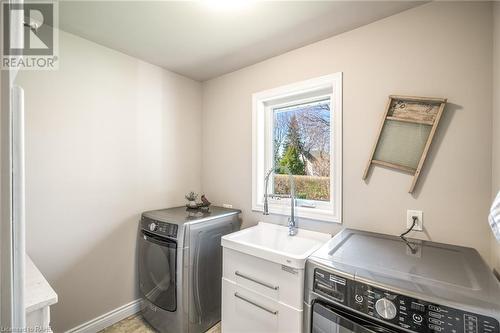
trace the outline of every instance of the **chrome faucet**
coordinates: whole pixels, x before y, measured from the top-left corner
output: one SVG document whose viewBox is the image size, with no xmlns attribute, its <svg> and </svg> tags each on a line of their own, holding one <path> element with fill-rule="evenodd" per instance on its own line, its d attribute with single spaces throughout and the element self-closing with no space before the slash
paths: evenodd
<svg viewBox="0 0 500 333">
<path fill-rule="evenodd" d="M 296 204 L 295 188 L 295 184 L 293 176 L 288 168 L 287 169 L 289 177 L 290 187 L 290 200 L 291 210 L 290 217 L 288 221 L 288 232 L 289 236 L 294 236 L 298 233 L 297 227 L 297 223 L 295 214 Z"/>
<path fill-rule="evenodd" d="M 273 166 L 266 174 L 265 179 L 264 198 L 264 208 L 263 215 L 269 215 L 268 198 L 268 194 L 267 189 L 268 191 L 268 185 L 269 179 L 274 170 L 274 168 Z"/>
<path fill-rule="evenodd" d="M 295 211 L 296 207 L 295 188 L 295 184 L 293 176 L 288 167 L 284 167 L 289 177 L 290 187 L 290 201 L 291 211 L 290 216 L 288 220 L 288 232 L 289 236 L 294 236 L 298 233 L 297 226 L 296 213 Z M 268 191 L 268 184 L 270 176 L 274 173 L 274 166 L 266 174 L 265 178 L 264 201 L 264 210 L 263 215 L 269 215 L 268 196 L 269 198 Z"/>
</svg>

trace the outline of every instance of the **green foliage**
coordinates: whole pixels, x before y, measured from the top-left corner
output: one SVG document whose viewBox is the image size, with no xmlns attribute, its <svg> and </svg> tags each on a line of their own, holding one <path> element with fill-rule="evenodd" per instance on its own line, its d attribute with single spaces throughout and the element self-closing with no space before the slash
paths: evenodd
<svg viewBox="0 0 500 333">
<path fill-rule="evenodd" d="M 301 138 L 300 130 L 298 122 L 295 114 L 290 120 L 288 130 L 284 147 L 284 151 L 283 156 L 279 159 L 278 164 L 278 168 L 277 173 L 283 174 L 287 173 L 287 168 L 294 175 L 306 175 L 305 164 L 303 158 L 303 144 Z"/>
<path fill-rule="evenodd" d="M 296 147 L 299 152 L 302 152 L 303 148 L 303 143 L 301 137 L 300 129 L 298 121 L 296 116 L 294 115 L 293 115 L 290 120 L 285 145 L 285 151 L 289 146 L 293 146 Z"/>
<path fill-rule="evenodd" d="M 293 145 L 289 145 L 284 153 L 284 154 L 279 163 L 279 174 L 283 174 L 287 173 L 287 168 L 294 175 L 305 175 L 306 173 L 305 166 L 302 160 L 301 161 L 299 150 Z"/>
<path fill-rule="evenodd" d="M 300 199 L 326 201 L 330 200 L 330 177 L 308 176 L 294 176 L 294 180 L 296 189 L 296 197 Z M 284 194 L 282 195 L 290 194 L 290 187 L 289 180 L 287 175 L 278 174 L 274 176 L 274 194 Z"/>
</svg>

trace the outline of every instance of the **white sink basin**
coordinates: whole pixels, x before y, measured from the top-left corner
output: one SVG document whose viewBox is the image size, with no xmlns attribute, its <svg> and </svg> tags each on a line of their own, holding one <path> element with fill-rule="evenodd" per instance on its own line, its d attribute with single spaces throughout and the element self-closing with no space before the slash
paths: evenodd
<svg viewBox="0 0 500 333">
<path fill-rule="evenodd" d="M 228 248 L 284 265 L 300 269 L 304 269 L 306 259 L 323 244 L 331 238 L 331 234 L 310 231 L 299 228 L 296 236 L 288 236 L 288 228 L 283 226 L 267 223 L 259 222 L 256 226 L 245 229 L 222 237 L 222 246 Z"/>
</svg>

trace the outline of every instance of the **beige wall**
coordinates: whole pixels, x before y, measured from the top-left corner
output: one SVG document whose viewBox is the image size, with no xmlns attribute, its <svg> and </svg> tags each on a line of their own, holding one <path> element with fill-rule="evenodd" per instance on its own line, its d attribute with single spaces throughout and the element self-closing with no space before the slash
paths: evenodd
<svg viewBox="0 0 500 333">
<path fill-rule="evenodd" d="M 125 55 L 66 33 L 60 33 L 60 71 L 42 72 L 23 72 L 18 81 L 26 90 L 26 134 L 27 248 L 29 254 L 59 295 L 59 303 L 53 307 L 52 321 L 54 332 L 61 332 L 105 313 L 137 298 L 136 265 L 135 255 L 137 227 L 140 211 L 184 204 L 183 196 L 189 189 L 200 190 L 201 100 L 201 84 Z"/>
<path fill-rule="evenodd" d="M 251 211 L 251 97 L 253 93 L 285 84 L 336 72 L 344 72 L 344 122 L 344 161 L 344 226 L 395 234 L 401 233 L 406 228 L 405 219 L 407 209 L 423 209 L 425 234 L 416 233 L 412 235 L 443 242 L 475 247 L 488 260 L 490 256 L 489 233 L 486 221 L 491 193 L 492 24 L 491 3 L 436 2 L 427 4 L 335 37 L 304 47 L 204 83 L 203 88 L 203 150 L 202 187 L 216 203 L 229 203 L 243 209 L 244 226 L 249 226 L 260 220 L 283 223 L 285 218 L 274 216 L 264 218 L 261 213 Z M 374 141 L 379 121 L 389 94 L 447 97 L 449 102 L 436 139 L 414 195 L 407 194 L 411 179 L 408 175 L 379 167 L 375 167 L 367 185 L 361 178 Z M 302 227 L 333 232 L 339 230 L 342 226 L 322 222 L 300 221 Z"/>
<path fill-rule="evenodd" d="M 244 225 L 249 226 L 264 218 L 259 212 L 251 212 L 251 94 L 280 85 L 339 71 L 344 73 L 344 226 L 396 234 L 404 230 L 406 209 L 423 209 L 426 234 L 413 234 L 418 237 L 475 247 L 488 259 L 491 251 L 498 253 L 497 264 L 500 268 L 500 247 L 485 241 L 489 234 L 485 221 L 493 187 L 500 187 L 500 139 L 497 133 L 492 148 L 492 51 L 491 10 L 489 3 L 438 3 L 428 4 L 352 31 L 285 54 L 207 82 L 203 84 L 203 115 L 200 84 L 146 63 L 65 33 L 60 33 L 61 67 L 57 72 L 23 72 L 17 81 L 26 89 L 27 137 L 27 250 L 59 295 L 59 302 L 53 309 L 52 322 L 55 333 L 61 332 L 136 299 L 135 240 L 139 213 L 144 210 L 182 204 L 184 191 L 202 188 L 214 203 L 229 203 L 244 210 Z M 376 167 L 367 185 L 361 178 L 387 97 L 392 93 L 446 97 L 450 102 L 415 195 L 406 194 L 411 179 L 408 175 Z M 321 222 L 301 221 L 302 227 L 332 232 L 339 230 L 342 226 Z M 499 128 L 498 82 L 495 89 L 495 129 Z M 263 220 L 283 224 L 284 217 L 271 216 Z M 493 180 L 491 151 L 494 155 Z M 497 3 L 495 19 L 500 17 Z M 496 83 L 500 67 L 496 66 Z"/>
<path fill-rule="evenodd" d="M 492 191 L 493 198 L 499 190 L 500 192 L 500 3 L 496 2 L 495 1 L 493 14 L 494 16 L 494 53 L 493 60 L 494 58 L 493 99 L 493 168 Z M 500 273 L 500 244 L 492 236 L 492 250 L 493 264 Z"/>
</svg>

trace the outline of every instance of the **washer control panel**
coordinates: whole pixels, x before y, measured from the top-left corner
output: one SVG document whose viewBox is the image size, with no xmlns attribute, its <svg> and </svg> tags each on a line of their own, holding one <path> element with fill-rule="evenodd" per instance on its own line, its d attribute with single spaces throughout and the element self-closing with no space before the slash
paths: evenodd
<svg viewBox="0 0 500 333">
<path fill-rule="evenodd" d="M 320 269 L 315 269 L 314 288 L 315 292 L 347 307 L 392 325 L 412 331 L 426 333 L 430 332 L 449 333 L 500 333 L 499 322 L 493 318 L 456 309 L 398 294 L 363 283 L 344 278 Z"/>
<path fill-rule="evenodd" d="M 172 238 L 177 238 L 178 225 L 159 221 L 143 216 L 142 215 L 141 222 L 141 227 L 142 229 L 155 234 Z"/>
</svg>

